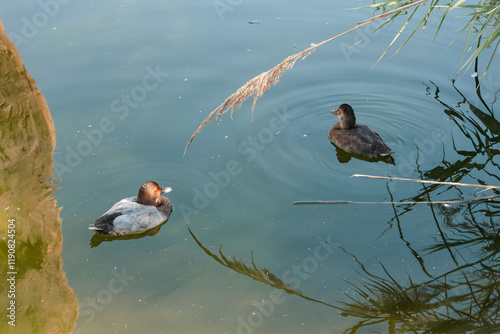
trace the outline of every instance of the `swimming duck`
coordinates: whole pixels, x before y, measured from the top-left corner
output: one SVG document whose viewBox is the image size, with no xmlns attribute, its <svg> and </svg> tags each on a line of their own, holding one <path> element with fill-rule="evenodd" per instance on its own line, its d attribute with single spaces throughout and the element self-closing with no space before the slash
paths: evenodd
<svg viewBox="0 0 500 334">
<path fill-rule="evenodd" d="M 115 236 L 123 235 L 145 231 L 159 225 L 167 220 L 173 211 L 173 206 L 169 199 L 159 195 L 172 191 L 171 187 L 161 188 L 155 181 L 147 181 L 140 188 L 137 197 L 131 197 L 123 199 L 115 204 L 105 213 L 95 221 L 95 223 L 88 228 L 100 234 Z"/>
<path fill-rule="evenodd" d="M 356 118 L 353 110 L 351 106 L 347 104 L 343 104 L 336 110 L 332 110 L 331 113 L 338 115 L 339 121 L 333 125 L 329 132 L 329 140 L 338 147 L 346 151 L 372 159 L 381 159 L 389 156 L 393 153 L 389 147 L 384 143 L 379 135 L 371 130 L 365 125 L 356 124 Z"/>
</svg>

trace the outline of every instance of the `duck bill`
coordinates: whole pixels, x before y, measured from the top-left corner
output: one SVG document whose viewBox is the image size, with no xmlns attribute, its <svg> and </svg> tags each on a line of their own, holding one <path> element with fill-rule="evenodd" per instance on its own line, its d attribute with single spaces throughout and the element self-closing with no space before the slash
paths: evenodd
<svg viewBox="0 0 500 334">
<path fill-rule="evenodd" d="M 338 115 L 338 111 L 340 110 L 336 109 L 338 110 L 332 110 L 329 112 L 335 115 Z"/>
<path fill-rule="evenodd" d="M 162 188 L 162 193 L 168 193 L 172 191 L 173 189 L 170 187 L 164 187 L 166 188 Z"/>
</svg>

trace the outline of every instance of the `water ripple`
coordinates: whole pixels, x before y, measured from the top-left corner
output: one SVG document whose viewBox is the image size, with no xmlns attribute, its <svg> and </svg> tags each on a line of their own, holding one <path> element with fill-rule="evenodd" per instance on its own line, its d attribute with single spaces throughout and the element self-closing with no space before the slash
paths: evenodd
<svg viewBox="0 0 500 334">
<path fill-rule="evenodd" d="M 344 103 L 349 103 L 355 109 L 358 123 L 367 125 L 381 136 L 395 154 L 396 165 L 423 140 L 429 138 L 431 129 L 441 129 L 443 122 L 442 107 L 437 108 L 434 100 L 427 97 L 424 85 L 420 82 L 392 76 L 381 79 L 380 75 L 372 74 L 365 77 L 353 78 L 347 83 L 322 77 L 309 78 L 304 81 L 294 80 L 295 84 L 286 83 L 258 108 L 268 110 L 281 110 L 289 116 L 290 121 L 286 128 L 274 137 L 272 148 L 259 155 L 255 162 L 274 180 L 279 180 L 291 188 L 346 187 L 364 182 L 346 177 L 356 173 L 371 173 L 386 175 L 390 169 L 394 172 L 394 167 L 382 162 L 373 163 L 352 158 L 347 164 L 338 161 L 336 149 L 328 140 L 328 130 L 339 119 L 329 111 Z M 270 113 L 256 112 L 254 119 L 256 129 L 264 129 L 272 117 Z"/>
</svg>

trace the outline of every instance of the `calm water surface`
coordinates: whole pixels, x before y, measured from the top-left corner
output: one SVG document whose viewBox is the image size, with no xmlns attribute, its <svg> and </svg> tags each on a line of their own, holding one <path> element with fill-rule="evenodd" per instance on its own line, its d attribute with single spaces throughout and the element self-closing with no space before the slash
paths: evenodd
<svg viewBox="0 0 500 334">
<path fill-rule="evenodd" d="M 330 200 L 357 201 L 427 201 L 467 199 L 495 194 L 475 188 L 423 185 L 409 182 L 351 178 L 352 174 L 362 174 L 497 185 L 499 124 L 496 119 L 499 62 L 492 64 L 479 97 L 475 90 L 474 69 L 462 72 L 454 88 L 450 80 L 455 75 L 461 57 L 463 38 L 448 46 L 463 22 L 449 21 L 432 45 L 436 23 L 420 37 L 416 36 L 396 55 L 390 55 L 374 65 L 404 21 L 396 21 L 350 49 L 370 28 L 322 46 L 291 70 L 257 102 L 252 121 L 249 101 L 237 112 L 205 127 L 183 157 L 188 138 L 209 112 L 249 79 L 279 63 L 285 57 L 344 31 L 373 14 L 371 10 L 343 10 L 364 4 L 356 1 L 338 2 L 320 0 L 307 2 L 259 1 L 148 1 L 69 2 L 47 11 L 34 1 L 0 2 L 0 16 L 10 37 L 15 40 L 23 61 L 47 100 L 57 131 L 54 173 L 60 180 L 55 196 L 63 218 L 64 270 L 80 304 L 77 333 L 342 333 L 361 323 L 357 333 L 392 332 L 414 325 L 423 333 L 439 321 L 451 333 L 458 319 L 471 328 L 498 323 L 494 310 L 483 323 L 471 321 L 465 314 L 478 312 L 470 298 L 449 308 L 439 302 L 468 293 L 467 279 L 482 288 L 486 284 L 497 298 L 498 282 L 487 274 L 497 270 L 497 202 L 442 205 L 389 205 L 385 204 L 293 205 L 295 201 Z M 157 235 L 128 240 L 93 240 L 87 226 L 119 199 L 135 195 L 140 185 L 149 179 L 173 188 L 174 213 Z M 376 130 L 395 153 L 395 164 L 364 161 L 338 153 L 326 136 L 336 118 L 328 112 L 344 102 L 353 105 L 359 122 Z M 26 21 L 38 20 L 39 27 L 27 34 Z M 355 312 L 345 304 L 357 301 L 361 307 Z M 484 69 L 486 57 L 478 65 Z"/>
</svg>

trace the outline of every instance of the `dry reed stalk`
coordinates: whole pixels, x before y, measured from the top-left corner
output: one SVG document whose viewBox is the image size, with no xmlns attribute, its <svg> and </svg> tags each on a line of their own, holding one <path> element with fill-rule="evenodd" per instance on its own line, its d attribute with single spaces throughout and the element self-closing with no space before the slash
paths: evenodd
<svg viewBox="0 0 500 334">
<path fill-rule="evenodd" d="M 371 202 L 349 201 L 297 201 L 293 203 L 295 204 L 354 204 L 381 204 L 402 205 L 425 204 L 446 204 L 467 203 L 481 201 L 485 201 L 500 197 L 500 195 L 492 195 L 488 196 L 479 198 L 460 200 L 433 201 L 414 201 L 392 202 Z"/>
<path fill-rule="evenodd" d="M 279 64 L 273 68 L 255 77 L 239 88 L 236 92 L 231 95 L 218 107 L 209 114 L 195 131 L 192 135 L 184 150 L 184 155 L 196 136 L 205 125 L 217 115 L 216 121 L 218 122 L 221 115 L 231 110 L 231 117 L 235 109 L 239 109 L 245 100 L 251 96 L 254 97 L 252 105 L 252 119 L 254 108 L 258 98 L 273 85 L 277 84 L 282 75 L 288 70 L 292 68 L 297 60 L 303 60 L 308 56 L 318 47 L 362 27 L 383 18 L 406 10 L 424 3 L 428 0 L 421 0 L 416 2 L 393 10 L 363 21 L 354 27 L 342 33 L 313 46 L 303 51 L 290 56 L 285 59 Z"/>
<path fill-rule="evenodd" d="M 391 177 L 376 176 L 359 174 L 355 174 L 350 177 L 361 177 L 372 178 L 381 179 L 398 180 L 414 182 L 422 183 L 435 184 L 440 184 L 458 186 L 462 186 L 479 188 L 492 189 L 500 189 L 500 186 L 479 185 L 477 184 L 469 184 L 453 182 L 447 182 L 435 181 L 423 180 L 409 179 L 405 178 Z"/>
<path fill-rule="evenodd" d="M 459 200 L 433 201 L 421 201 L 417 202 L 415 201 L 393 202 L 369 202 L 347 201 L 297 201 L 293 204 L 391 204 L 395 205 L 414 204 L 445 204 L 466 203 L 473 202 L 490 200 L 495 198 L 500 197 L 500 193 L 496 195 L 494 195 L 471 199 Z M 499 189 L 500 186 L 495 186 L 472 184 L 461 183 L 453 182 L 447 182 L 423 180 L 410 179 L 406 178 L 392 177 L 376 176 L 360 174 L 355 174 L 350 177 L 362 177 L 380 179 L 397 180 L 415 182 L 419 183 L 448 185 L 457 186 L 473 187 L 478 188 L 485 188 L 485 190 L 492 189 Z"/>
</svg>

